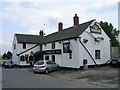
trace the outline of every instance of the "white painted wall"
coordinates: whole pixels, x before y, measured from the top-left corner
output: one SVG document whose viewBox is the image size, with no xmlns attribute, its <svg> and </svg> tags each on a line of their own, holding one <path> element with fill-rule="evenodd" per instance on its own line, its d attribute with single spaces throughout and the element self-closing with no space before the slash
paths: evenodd
<svg viewBox="0 0 120 90">
<path fill-rule="evenodd" d="M 79 66 L 79 62 L 78 64 L 79 60 L 79 56 L 78 45 L 78 40 L 70 39 L 72 40 L 61 41 L 61 43 L 57 42 L 55 42 L 55 49 L 61 49 L 62 51 L 62 53 L 58 55 L 57 54 L 53 54 L 49 55 L 50 59 L 51 59 L 52 55 L 55 55 L 55 62 L 59 64 L 60 66 L 65 67 L 71 67 L 78 68 Z M 63 53 L 63 43 L 67 43 L 65 42 L 70 42 L 70 49 L 71 49 L 73 53 L 72 54 L 72 59 L 69 59 L 69 53 Z M 54 50 L 52 48 L 52 44 L 50 43 L 48 44 L 45 45 L 47 46 L 43 45 L 43 51 L 48 50 Z M 44 60 L 45 58 L 45 56 L 49 56 L 47 55 L 44 55 Z"/>
<path fill-rule="evenodd" d="M 19 50 L 17 48 L 18 48 L 18 44 L 17 41 L 16 36 L 14 36 L 12 46 L 12 51 L 13 55 L 12 56 L 12 60 L 13 60 L 15 64 L 19 65 L 19 62 L 17 54 Z M 14 48 L 14 44 L 16 44 L 16 48 L 15 50 Z"/>
<path fill-rule="evenodd" d="M 92 36 L 93 35 L 95 37 L 103 37 L 104 39 L 105 40 L 100 40 L 100 42 L 96 42 L 93 37 L 92 37 L 86 32 L 89 32 L 90 34 L 90 27 L 88 27 L 84 33 L 80 36 L 81 38 L 82 44 L 83 42 L 84 37 L 86 39 L 88 39 L 88 42 L 84 44 L 85 46 L 90 52 L 92 56 L 95 60 L 97 64 L 102 64 L 109 60 L 110 58 L 110 41 L 108 40 L 110 40 L 103 30 L 101 29 L 102 30 L 102 34 L 97 34 L 91 33 Z M 82 53 L 81 59 L 83 63 L 83 59 L 87 59 L 88 61 L 88 65 L 94 65 L 94 63 L 90 56 L 89 55 L 86 51 L 82 46 L 80 43 L 79 46 L 80 51 L 82 51 L 81 55 Z M 95 50 L 101 50 L 101 59 L 95 59 Z M 90 25 L 92 26 L 94 23 L 94 22 Z M 80 64 L 83 65 L 83 64 L 84 63 Z"/>
<path fill-rule="evenodd" d="M 23 55 L 25 56 L 25 54 L 28 54 L 29 57 L 31 55 L 31 51 L 34 53 L 40 50 L 40 46 L 38 46 L 24 53 L 19 56 L 16 55 L 24 51 L 25 51 L 30 48 L 38 44 L 26 44 L 26 49 L 23 49 L 23 44 L 22 43 L 18 43 L 15 35 L 14 38 L 12 46 L 13 55 L 12 60 L 13 60 L 15 64 L 19 65 L 29 65 L 29 63 L 27 64 L 26 61 L 20 61 L 20 56 Z M 16 44 L 16 49 L 14 49 L 14 44 Z"/>
</svg>

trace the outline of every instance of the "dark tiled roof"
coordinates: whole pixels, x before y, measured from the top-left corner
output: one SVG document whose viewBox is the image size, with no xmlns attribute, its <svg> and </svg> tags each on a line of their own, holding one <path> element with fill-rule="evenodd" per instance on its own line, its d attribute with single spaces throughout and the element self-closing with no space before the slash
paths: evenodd
<svg viewBox="0 0 120 90">
<path fill-rule="evenodd" d="M 36 35 L 32 35 L 22 34 L 15 34 L 17 38 L 18 43 L 28 43 L 35 44 L 39 44 L 43 38 L 43 36 Z"/>
<path fill-rule="evenodd" d="M 78 25 L 77 26 L 73 26 L 57 32 L 53 33 L 43 37 L 43 36 L 36 35 L 32 35 L 20 34 L 15 34 L 17 38 L 19 44 L 20 43 L 34 43 L 32 44 L 46 43 L 58 41 L 68 39 L 77 37 L 83 33 L 94 20 L 92 20 Z"/>
<path fill-rule="evenodd" d="M 80 24 L 76 26 L 73 26 L 71 27 L 57 32 L 47 35 L 42 42 L 43 43 L 47 43 L 51 42 L 58 41 L 66 39 L 74 38 L 77 37 L 83 33 L 94 20 L 91 20 L 91 21 Z"/>
</svg>

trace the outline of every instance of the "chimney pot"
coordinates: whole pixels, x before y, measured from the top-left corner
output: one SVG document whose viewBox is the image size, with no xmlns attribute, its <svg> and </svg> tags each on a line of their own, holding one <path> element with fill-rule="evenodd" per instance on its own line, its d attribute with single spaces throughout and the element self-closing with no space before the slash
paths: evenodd
<svg viewBox="0 0 120 90">
<path fill-rule="evenodd" d="M 44 34 L 43 30 L 40 30 L 39 34 L 40 36 L 44 36 Z"/>
<path fill-rule="evenodd" d="M 79 18 L 76 13 L 74 17 L 73 16 L 73 20 L 74 26 L 75 26 L 79 24 Z"/>
<path fill-rule="evenodd" d="M 63 29 L 63 24 L 64 23 L 60 22 L 58 24 L 58 31 L 64 30 Z"/>
</svg>

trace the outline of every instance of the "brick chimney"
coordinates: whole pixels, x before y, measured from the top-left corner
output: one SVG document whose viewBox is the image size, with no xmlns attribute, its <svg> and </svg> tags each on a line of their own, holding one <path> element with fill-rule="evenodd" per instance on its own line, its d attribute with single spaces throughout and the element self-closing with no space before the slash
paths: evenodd
<svg viewBox="0 0 120 90">
<path fill-rule="evenodd" d="M 40 30 L 39 34 L 40 36 L 44 36 L 44 34 L 43 30 Z"/>
<path fill-rule="evenodd" d="M 58 24 L 58 31 L 64 30 L 63 29 L 63 24 L 64 23 L 60 22 Z"/>
<path fill-rule="evenodd" d="M 74 26 L 75 26 L 79 24 L 79 18 L 76 13 L 74 17 L 73 16 L 73 20 Z"/>
</svg>

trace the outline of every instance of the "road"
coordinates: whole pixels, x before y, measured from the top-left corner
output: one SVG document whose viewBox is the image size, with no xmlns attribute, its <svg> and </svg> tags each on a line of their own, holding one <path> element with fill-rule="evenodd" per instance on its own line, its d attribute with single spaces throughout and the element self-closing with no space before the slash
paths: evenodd
<svg viewBox="0 0 120 90">
<path fill-rule="evenodd" d="M 3 79 L 2 84 L 2 88 L 106 88 L 108 87 L 100 86 L 101 85 L 92 84 L 88 82 L 85 79 L 81 80 L 83 79 L 77 80 L 70 80 L 59 77 L 55 77 L 48 74 L 49 75 L 43 74 L 35 74 L 31 71 L 25 68 L 19 68 L 7 69 L 3 68 L 2 71 L 2 73 L 3 71 L 2 76 L 3 74 L 2 79 L 3 77 L 2 81 Z"/>
</svg>

